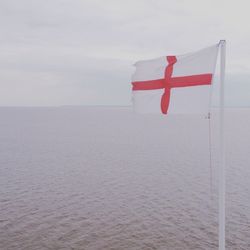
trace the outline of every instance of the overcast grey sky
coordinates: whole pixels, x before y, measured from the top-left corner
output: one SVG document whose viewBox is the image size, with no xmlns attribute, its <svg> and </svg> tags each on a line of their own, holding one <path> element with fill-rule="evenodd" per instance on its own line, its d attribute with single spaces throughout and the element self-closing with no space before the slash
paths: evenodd
<svg viewBox="0 0 250 250">
<path fill-rule="evenodd" d="M 241 106 L 250 105 L 250 2 L 241 0 L 235 1 L 213 1 L 191 0 L 187 1 L 129 0 L 124 1 L 114 0 L 21 0 L 0 0 L 0 91 L 0 106 L 40 106 L 63 105 L 129 105 L 131 93 L 130 78 L 134 70 L 132 65 L 136 60 L 151 58 L 171 54 L 180 54 L 196 50 L 216 43 L 221 39 L 227 39 L 227 89 L 226 96 L 228 104 Z"/>
</svg>

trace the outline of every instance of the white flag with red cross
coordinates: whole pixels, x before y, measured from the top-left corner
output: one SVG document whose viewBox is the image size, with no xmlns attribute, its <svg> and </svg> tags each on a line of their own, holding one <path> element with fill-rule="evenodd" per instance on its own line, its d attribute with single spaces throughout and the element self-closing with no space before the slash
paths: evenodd
<svg viewBox="0 0 250 250">
<path fill-rule="evenodd" d="M 211 89 L 218 51 L 219 46 L 217 43 L 216 45 L 200 50 L 196 52 L 177 56 L 166 56 L 150 60 L 135 62 L 136 70 L 132 77 L 132 81 L 133 105 L 136 112 L 145 113 L 161 113 L 165 114 L 174 113 L 195 113 L 206 114 L 209 112 L 209 108 L 211 96 Z"/>
</svg>

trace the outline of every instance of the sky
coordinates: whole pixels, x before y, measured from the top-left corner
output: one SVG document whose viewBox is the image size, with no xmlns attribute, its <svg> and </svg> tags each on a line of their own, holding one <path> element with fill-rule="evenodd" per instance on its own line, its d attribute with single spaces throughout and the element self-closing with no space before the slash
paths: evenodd
<svg viewBox="0 0 250 250">
<path fill-rule="evenodd" d="M 235 1 L 230 0 L 226 1 L 179 0 L 173 1 L 163 0 L 101 0 L 0 0 L 0 106 L 50 106 L 73 105 L 131 105 L 131 76 L 134 71 L 133 63 L 139 60 L 152 58 L 170 54 L 178 55 L 200 49 L 215 44 L 221 39 L 227 39 L 226 91 L 226 102 L 228 106 L 250 106 L 250 2 L 241 0 Z"/>
</svg>

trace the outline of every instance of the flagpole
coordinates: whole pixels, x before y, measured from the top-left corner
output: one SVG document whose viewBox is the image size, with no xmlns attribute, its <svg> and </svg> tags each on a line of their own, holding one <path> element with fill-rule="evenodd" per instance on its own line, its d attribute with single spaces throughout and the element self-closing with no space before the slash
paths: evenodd
<svg viewBox="0 0 250 250">
<path fill-rule="evenodd" d="M 221 39 L 219 44 L 220 46 L 220 158 L 219 179 L 219 250 L 225 250 L 225 151 L 224 120 L 224 91 L 225 71 L 225 67 L 226 45 L 226 41 Z"/>
</svg>

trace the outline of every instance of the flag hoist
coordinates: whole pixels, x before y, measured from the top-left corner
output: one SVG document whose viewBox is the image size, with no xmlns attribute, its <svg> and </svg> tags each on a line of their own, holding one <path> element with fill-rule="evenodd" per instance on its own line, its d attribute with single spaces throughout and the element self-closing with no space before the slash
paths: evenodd
<svg viewBox="0 0 250 250">
<path fill-rule="evenodd" d="M 226 41 L 222 39 L 219 43 L 192 53 L 188 53 L 183 55 L 169 55 L 150 60 L 139 61 L 135 63 L 136 70 L 132 77 L 132 96 L 134 111 L 141 113 L 154 113 L 165 114 L 177 113 L 182 114 L 186 113 L 209 114 L 211 99 L 211 91 L 216 64 L 218 51 L 220 50 L 220 139 L 221 159 L 219 175 L 219 250 L 225 250 L 225 169 L 224 136 L 224 90 L 225 68 L 225 57 Z"/>
</svg>

